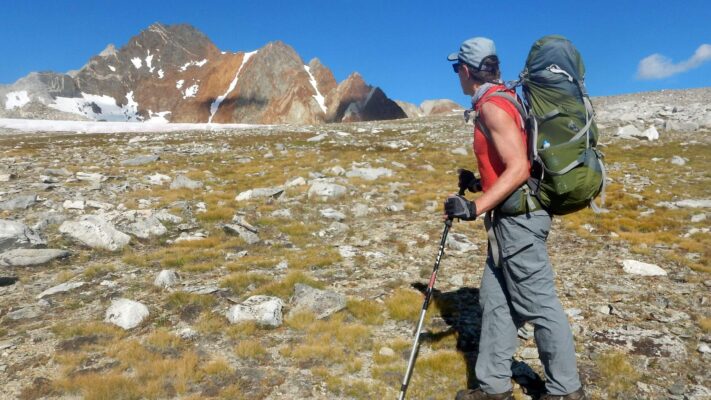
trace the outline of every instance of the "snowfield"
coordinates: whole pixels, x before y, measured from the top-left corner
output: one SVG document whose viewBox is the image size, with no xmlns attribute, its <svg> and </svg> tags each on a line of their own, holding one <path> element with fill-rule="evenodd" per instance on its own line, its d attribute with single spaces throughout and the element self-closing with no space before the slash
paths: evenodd
<svg viewBox="0 0 711 400">
<path fill-rule="evenodd" d="M 0 119 L 0 135 L 13 134 L 19 132 L 66 132 L 91 134 L 98 133 L 128 133 L 132 132 L 149 133 L 155 133 L 185 131 L 215 131 L 235 129 L 244 129 L 258 127 L 266 127 L 270 125 L 240 124 L 183 123 L 160 123 L 168 120 L 164 119 L 165 113 L 158 113 L 156 121 L 151 120 L 145 123 L 137 122 L 129 122 L 69 121 L 45 120 L 13 119 Z"/>
</svg>

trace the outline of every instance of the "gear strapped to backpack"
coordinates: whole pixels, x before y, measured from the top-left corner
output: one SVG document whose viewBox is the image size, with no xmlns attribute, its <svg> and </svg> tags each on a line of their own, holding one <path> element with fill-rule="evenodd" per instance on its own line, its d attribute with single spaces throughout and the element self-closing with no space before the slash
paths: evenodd
<svg viewBox="0 0 711 400">
<path fill-rule="evenodd" d="M 536 41 L 529 52 L 524 69 L 518 80 L 507 84 L 509 90 L 522 86 L 524 102 L 520 101 L 504 91 L 497 91 L 485 97 L 501 97 L 512 103 L 518 110 L 524 122 L 528 137 L 528 156 L 531 163 L 531 176 L 521 188 L 513 193 L 502 205 L 507 208 L 507 213 L 518 214 L 537 209 L 539 205 L 553 214 L 561 215 L 571 213 L 589 206 L 596 212 L 602 211 L 593 201 L 598 195 L 604 205 L 605 172 L 602 153 L 597 150 L 598 131 L 594 119 L 594 111 L 584 84 L 585 68 L 580 54 L 570 41 L 560 35 L 549 35 Z M 486 137 L 491 140 L 490 131 L 477 119 L 478 113 L 474 112 L 474 122 Z M 465 117 L 469 117 L 470 109 Z"/>
</svg>

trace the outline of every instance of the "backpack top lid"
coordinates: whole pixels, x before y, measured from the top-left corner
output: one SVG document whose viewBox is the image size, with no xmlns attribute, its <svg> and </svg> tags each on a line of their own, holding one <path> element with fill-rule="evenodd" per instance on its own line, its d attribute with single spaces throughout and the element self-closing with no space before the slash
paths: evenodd
<svg viewBox="0 0 711 400">
<path fill-rule="evenodd" d="M 585 74 L 585 69 L 584 64 L 579 52 L 568 39 L 560 35 L 549 35 L 541 38 L 535 42 L 532 46 L 526 61 L 525 70 L 533 80 L 541 76 L 541 72 L 545 71 L 550 65 L 556 65 L 564 70 L 579 82 L 583 82 Z"/>
</svg>

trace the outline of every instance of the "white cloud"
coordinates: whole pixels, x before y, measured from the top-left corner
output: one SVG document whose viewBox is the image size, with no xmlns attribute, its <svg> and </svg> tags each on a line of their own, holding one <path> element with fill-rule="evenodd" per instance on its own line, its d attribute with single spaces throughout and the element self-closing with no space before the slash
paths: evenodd
<svg viewBox="0 0 711 400">
<path fill-rule="evenodd" d="M 642 59 L 638 65 L 637 78 L 647 80 L 660 79 L 688 71 L 699 66 L 708 61 L 711 61 L 711 44 L 702 44 L 689 59 L 675 64 L 671 59 L 661 54 L 656 53 Z"/>
</svg>

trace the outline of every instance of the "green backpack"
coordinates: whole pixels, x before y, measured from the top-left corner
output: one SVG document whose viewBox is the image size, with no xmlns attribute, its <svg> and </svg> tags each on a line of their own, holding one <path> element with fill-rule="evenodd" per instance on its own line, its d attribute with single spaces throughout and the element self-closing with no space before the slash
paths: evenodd
<svg viewBox="0 0 711 400">
<path fill-rule="evenodd" d="M 528 155 L 531 162 L 531 176 L 526 184 L 502 204 L 507 213 L 519 214 L 539 208 L 539 204 L 553 214 L 564 215 L 591 206 L 596 213 L 602 210 L 593 203 L 598 194 L 604 204 L 605 170 L 602 160 L 603 156 L 597 149 L 598 130 L 594 120 L 594 111 L 584 84 L 585 67 L 579 53 L 569 40 L 559 35 L 549 35 L 536 41 L 529 52 L 524 69 L 519 80 L 506 84 L 511 89 L 521 85 L 525 102 L 521 103 L 505 92 L 496 92 L 490 95 L 505 98 L 516 106 L 525 122 L 528 138 Z M 489 132 L 479 123 L 480 128 L 488 138 Z M 538 201 L 532 202 L 532 196 Z"/>
</svg>

